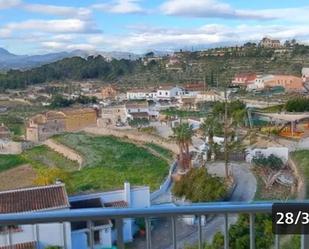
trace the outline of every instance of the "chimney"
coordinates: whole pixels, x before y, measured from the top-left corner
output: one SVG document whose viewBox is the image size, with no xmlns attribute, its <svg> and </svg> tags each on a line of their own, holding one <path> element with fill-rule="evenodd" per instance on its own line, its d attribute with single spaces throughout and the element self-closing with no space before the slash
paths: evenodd
<svg viewBox="0 0 309 249">
<path fill-rule="evenodd" d="M 129 182 L 125 182 L 124 185 L 124 201 L 126 201 L 128 205 L 129 208 L 131 205 L 131 189 L 130 184 Z"/>
</svg>

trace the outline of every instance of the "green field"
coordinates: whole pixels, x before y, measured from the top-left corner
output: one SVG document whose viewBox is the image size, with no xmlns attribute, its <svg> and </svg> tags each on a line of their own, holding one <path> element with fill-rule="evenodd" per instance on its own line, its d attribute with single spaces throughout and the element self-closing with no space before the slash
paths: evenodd
<svg viewBox="0 0 309 249">
<path fill-rule="evenodd" d="M 79 166 L 77 162 L 68 159 L 45 146 L 38 146 L 26 151 L 21 155 L 0 155 L 0 172 L 13 168 L 25 163 L 30 164 L 41 176 L 41 182 L 44 177 L 51 179 L 53 183 L 57 175 L 49 176 L 49 174 L 54 174 L 49 169 L 61 169 L 60 173 L 55 173 L 67 175 L 64 181 L 69 187 L 69 192 L 74 193 L 97 190 L 103 191 L 122 188 L 125 181 L 129 181 L 133 185 L 145 185 L 150 186 L 151 190 L 158 188 L 168 173 L 169 167 L 168 162 L 151 154 L 148 150 L 131 143 L 112 137 L 98 137 L 81 133 L 77 134 L 66 134 L 55 137 L 56 140 L 77 151 L 85 158 L 85 164 L 79 172 Z M 168 150 L 150 144 L 151 148 L 168 157 L 172 156 Z"/>
<path fill-rule="evenodd" d="M 169 167 L 168 162 L 154 156 L 147 150 L 136 145 L 111 136 L 103 137 L 92 136 L 82 133 L 77 134 L 65 134 L 54 138 L 59 142 L 79 152 L 85 158 L 85 164 L 82 170 L 74 172 L 72 182 L 76 192 L 92 190 L 105 190 L 118 188 L 122 187 L 125 181 L 129 181 L 133 185 L 148 185 L 152 190 L 157 189 L 168 173 Z"/>
<path fill-rule="evenodd" d="M 309 150 L 300 150 L 292 153 L 292 157 L 298 166 L 301 171 L 303 176 L 306 183 L 306 196 L 308 199 L 309 193 Z"/>
<path fill-rule="evenodd" d="M 26 161 L 22 156 L 16 155 L 0 155 L 0 172 L 2 172 L 6 170 L 10 169 L 23 164 L 27 162 Z"/>
<path fill-rule="evenodd" d="M 174 156 L 172 152 L 169 150 L 157 145 L 158 144 L 150 143 L 146 143 L 145 146 L 151 149 L 152 149 L 158 153 L 162 155 L 162 157 L 166 158 L 170 160 L 173 160 Z"/>
<path fill-rule="evenodd" d="M 76 171 L 77 170 L 79 166 L 77 162 L 69 160 L 60 154 L 50 149 L 47 146 L 43 145 L 41 146 L 35 147 L 29 150 L 25 151 L 22 155 L 25 161 L 26 161 L 34 167 L 37 168 L 52 167 L 56 167 L 64 170 L 70 172 Z"/>
</svg>

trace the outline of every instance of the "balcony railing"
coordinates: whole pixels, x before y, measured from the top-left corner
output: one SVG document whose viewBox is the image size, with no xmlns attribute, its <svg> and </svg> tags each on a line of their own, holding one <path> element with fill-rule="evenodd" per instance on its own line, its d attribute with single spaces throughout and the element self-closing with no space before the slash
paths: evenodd
<svg viewBox="0 0 309 249">
<path fill-rule="evenodd" d="M 103 218 L 114 219 L 117 231 L 117 247 L 121 249 L 125 248 L 123 240 L 122 227 L 124 218 L 144 218 L 146 226 L 146 248 L 151 249 L 152 245 L 150 219 L 157 217 L 167 217 L 171 219 L 172 237 L 172 244 L 174 249 L 178 249 L 176 235 L 177 230 L 176 223 L 176 218 L 185 215 L 193 215 L 198 217 L 198 241 L 197 241 L 199 249 L 203 248 L 202 226 L 201 217 L 205 215 L 224 215 L 224 248 L 229 249 L 229 243 L 228 222 L 230 214 L 248 214 L 250 218 L 250 249 L 255 249 L 255 215 L 261 213 L 270 214 L 272 209 L 272 203 L 226 203 L 207 203 L 175 207 L 154 207 L 138 209 L 132 208 L 113 209 L 99 208 L 93 209 L 71 210 L 47 212 L 41 212 L 17 214 L 4 214 L 0 215 L 0 226 L 23 225 L 29 224 L 54 223 L 59 223 L 79 221 L 87 221 L 89 230 L 92 231 L 92 223 Z M 301 249 L 309 249 L 308 235 L 301 235 Z M 274 249 L 280 249 L 280 236 L 275 234 L 275 242 Z M 93 234 L 90 237 L 90 249 L 94 248 L 94 243 Z M 64 228 L 63 237 L 67 236 Z M 63 248 L 66 249 L 66 244 Z"/>
</svg>

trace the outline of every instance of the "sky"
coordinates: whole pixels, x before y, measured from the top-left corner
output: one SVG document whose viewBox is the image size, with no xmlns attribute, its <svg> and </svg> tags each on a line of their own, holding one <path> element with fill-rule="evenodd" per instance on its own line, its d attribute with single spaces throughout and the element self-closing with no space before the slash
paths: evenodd
<svg viewBox="0 0 309 249">
<path fill-rule="evenodd" d="M 123 51 L 137 53 L 143 53 L 155 50 L 160 51 L 175 51 L 181 48 L 186 49 L 194 49 L 212 47 L 222 45 L 239 45 L 249 41 L 257 41 L 266 35 L 283 41 L 294 38 L 305 43 L 309 43 L 309 0 L 299 0 L 295 1 L 287 0 L 206 0 L 0 0 L 0 46 L 16 54 L 34 54 L 74 50 L 79 49 L 90 51 Z"/>
</svg>

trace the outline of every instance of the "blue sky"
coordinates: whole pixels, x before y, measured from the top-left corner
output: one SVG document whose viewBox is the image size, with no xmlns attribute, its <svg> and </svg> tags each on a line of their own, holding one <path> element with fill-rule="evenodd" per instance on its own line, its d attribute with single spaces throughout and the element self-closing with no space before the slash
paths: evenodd
<svg viewBox="0 0 309 249">
<path fill-rule="evenodd" d="M 34 54 L 77 49 L 107 51 L 126 51 L 140 53 L 152 50 L 167 50 L 172 51 L 181 48 L 196 48 L 230 44 L 241 44 L 247 41 L 258 41 L 264 36 L 269 36 L 283 40 L 295 38 L 305 43 L 309 42 L 309 0 L 290 1 L 286 0 L 261 0 L 257 1 L 239 0 L 88 0 L 0 0 L 0 46 L 19 54 Z"/>
</svg>

